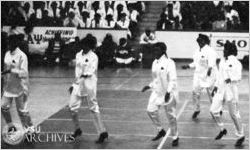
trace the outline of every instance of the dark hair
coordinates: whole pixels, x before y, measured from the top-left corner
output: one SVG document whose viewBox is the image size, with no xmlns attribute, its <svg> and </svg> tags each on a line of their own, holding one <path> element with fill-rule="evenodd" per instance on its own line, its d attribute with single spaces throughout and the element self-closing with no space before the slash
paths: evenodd
<svg viewBox="0 0 250 150">
<path fill-rule="evenodd" d="M 234 42 L 231 42 L 227 40 L 225 44 L 224 45 L 224 50 L 227 50 L 228 52 L 228 56 L 231 55 L 237 56 L 238 52 L 237 48 Z"/>
<path fill-rule="evenodd" d="M 165 43 L 163 42 L 158 42 L 154 44 L 155 49 L 156 48 L 158 48 L 163 52 L 161 53 L 166 53 L 167 47 Z"/>
<path fill-rule="evenodd" d="M 125 44 L 127 41 L 127 39 L 125 38 L 120 38 L 119 43 L 120 46 Z"/>
</svg>

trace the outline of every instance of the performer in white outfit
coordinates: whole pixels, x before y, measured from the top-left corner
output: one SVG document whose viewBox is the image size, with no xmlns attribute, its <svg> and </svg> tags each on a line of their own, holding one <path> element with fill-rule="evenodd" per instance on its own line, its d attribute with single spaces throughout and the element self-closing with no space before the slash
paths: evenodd
<svg viewBox="0 0 250 150">
<path fill-rule="evenodd" d="M 95 38 L 90 36 L 82 40 L 82 45 L 84 44 L 81 51 L 76 54 L 76 60 L 75 77 L 76 77 L 75 81 L 70 89 L 71 96 L 70 99 L 69 105 L 70 111 L 72 115 L 73 122 L 75 126 L 75 131 L 72 137 L 75 138 L 81 135 L 82 134 L 82 130 L 80 129 L 78 115 L 78 111 L 81 105 L 82 101 L 82 100 L 86 99 L 88 103 L 88 106 L 90 110 L 93 114 L 95 123 L 98 127 L 98 131 L 100 134 L 99 138 L 96 142 L 96 143 L 100 143 L 104 142 L 104 140 L 108 138 L 108 134 L 101 119 L 99 108 L 96 96 L 97 92 L 97 76 L 98 58 L 96 54 L 92 51 L 95 48 L 96 44 L 96 40 Z"/>
<path fill-rule="evenodd" d="M 228 105 L 228 108 L 230 116 L 235 126 L 236 131 L 236 135 L 238 139 L 235 144 L 235 146 L 241 146 L 245 139 L 244 133 L 239 110 L 239 100 L 238 85 L 242 77 L 242 66 L 238 59 L 236 58 L 237 54 L 237 50 L 236 46 L 228 41 L 227 41 L 224 47 L 224 58 L 221 59 L 219 66 L 219 70 L 217 73 L 217 75 L 215 87 L 212 92 L 213 100 L 212 104 L 210 108 L 210 111 L 214 117 L 218 126 L 220 127 L 220 132 L 216 137 L 215 139 L 218 140 L 222 138 L 223 136 L 227 134 L 227 130 L 226 130 L 222 121 L 221 115 L 218 113 L 222 110 L 223 102 L 224 98 Z"/>
<path fill-rule="evenodd" d="M 141 92 L 151 89 L 152 91 L 148 104 L 147 109 L 148 114 L 153 123 L 157 128 L 159 132 L 158 132 L 157 136 L 152 139 L 154 141 L 159 140 L 160 138 L 165 136 L 166 132 L 162 126 L 159 117 L 159 110 L 161 106 L 164 106 L 169 123 L 170 128 L 171 130 L 170 135 L 173 137 L 172 146 L 177 146 L 178 144 L 179 139 L 178 134 L 176 114 L 176 106 L 178 97 L 177 84 L 177 78 L 176 71 L 175 62 L 167 56 L 166 49 L 166 45 L 163 43 L 156 43 L 154 51 L 155 59 L 152 66 L 152 74 L 153 80 L 149 85 L 144 87 Z"/>
<path fill-rule="evenodd" d="M 16 105 L 18 114 L 20 118 L 21 122 L 27 133 L 34 133 L 34 127 L 28 110 L 27 107 L 29 87 L 28 62 L 27 57 L 19 48 L 19 43 L 18 36 L 16 35 L 11 35 L 9 38 L 9 51 L 6 52 L 4 59 L 5 70 L 1 72 L 3 76 L 4 74 L 4 85 L 3 94 L 1 102 L 1 111 L 4 118 L 9 127 L 9 131 L 15 131 L 17 130 L 15 126 L 13 125 L 11 116 L 10 112 L 10 108 L 12 103 L 12 100 L 15 100 Z"/>
<path fill-rule="evenodd" d="M 212 102 L 212 100 L 211 95 L 209 91 L 213 86 L 215 82 L 216 74 L 216 64 L 217 54 L 213 48 L 209 46 L 210 41 L 209 40 L 208 36 L 201 34 L 200 33 L 198 39 L 197 37 L 197 42 L 200 48 L 200 49 L 196 51 L 193 58 L 193 62 L 191 64 L 182 66 L 183 69 L 194 68 L 195 68 L 193 80 L 193 94 L 194 112 L 192 116 L 193 120 L 194 118 L 195 120 L 200 112 L 200 96 L 204 88 L 205 89 L 206 89 L 210 102 Z"/>
</svg>

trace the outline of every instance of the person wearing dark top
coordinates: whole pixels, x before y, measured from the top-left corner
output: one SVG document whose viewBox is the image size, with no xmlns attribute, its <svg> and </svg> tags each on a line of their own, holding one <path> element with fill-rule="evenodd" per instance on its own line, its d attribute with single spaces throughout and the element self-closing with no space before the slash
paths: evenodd
<svg viewBox="0 0 250 150">
<path fill-rule="evenodd" d="M 99 58 L 99 66 L 101 69 L 107 66 L 112 64 L 113 62 L 114 55 L 116 48 L 117 50 L 117 45 L 113 40 L 113 38 L 111 34 L 107 34 L 103 41 L 101 46 L 96 50 L 96 53 Z"/>
<path fill-rule="evenodd" d="M 127 45 L 127 39 L 123 38 L 121 38 L 119 42 L 119 45 L 116 52 L 115 53 L 115 61 L 118 66 L 125 66 L 125 67 L 132 64 L 132 62 L 136 59 L 133 56 L 132 49 L 131 47 Z"/>
</svg>

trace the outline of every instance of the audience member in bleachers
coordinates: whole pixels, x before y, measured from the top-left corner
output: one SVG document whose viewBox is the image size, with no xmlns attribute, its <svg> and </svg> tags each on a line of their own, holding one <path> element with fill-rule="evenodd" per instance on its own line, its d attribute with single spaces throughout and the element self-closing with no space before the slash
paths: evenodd
<svg viewBox="0 0 250 150">
<path fill-rule="evenodd" d="M 83 11 L 81 15 L 81 20 L 82 18 L 83 23 L 82 27 L 85 28 L 90 28 L 91 26 L 91 22 L 89 14 L 89 12 L 85 11 Z"/>
<path fill-rule="evenodd" d="M 160 19 L 157 23 L 157 27 L 156 25 L 157 30 L 167 30 L 172 29 L 173 25 L 172 24 L 165 13 L 166 12 L 162 12 L 160 18 Z"/>
<path fill-rule="evenodd" d="M 118 27 L 119 28 L 124 29 L 128 29 L 130 21 L 129 23 L 129 21 L 126 16 L 126 13 L 122 13 L 120 16 L 120 21 L 119 19 L 117 23 Z"/>
<path fill-rule="evenodd" d="M 217 14 L 217 15 L 214 22 L 212 24 L 212 29 L 216 31 L 217 30 L 226 31 L 227 29 L 227 22 L 226 22 L 224 14 Z"/>
<path fill-rule="evenodd" d="M 114 28 L 116 24 L 116 23 L 113 18 L 113 15 L 109 14 L 107 15 L 106 16 L 106 17 L 104 21 L 104 28 Z"/>
<path fill-rule="evenodd" d="M 73 11 L 70 11 L 68 17 L 64 20 L 63 25 L 66 27 L 83 27 L 84 26 L 83 21 L 78 18 Z"/>
<path fill-rule="evenodd" d="M 157 42 L 155 34 L 149 29 L 146 29 L 144 33 L 141 35 L 140 40 L 140 44 L 153 44 Z"/>
<path fill-rule="evenodd" d="M 115 53 L 115 61 L 117 65 L 122 67 L 126 67 L 132 64 L 135 59 L 133 56 L 132 48 L 127 44 L 127 39 L 125 38 L 121 38 L 119 41 L 119 45 Z"/>
<path fill-rule="evenodd" d="M 104 26 L 104 20 L 99 13 L 96 13 L 94 16 L 94 17 L 91 22 L 91 28 L 103 28 Z"/>
<path fill-rule="evenodd" d="M 31 14 L 35 13 L 34 12 L 33 8 L 31 7 L 29 2 L 25 2 L 27 3 L 24 3 L 23 10 L 24 10 L 25 18 L 27 19 L 26 22 L 30 19 Z"/>
</svg>

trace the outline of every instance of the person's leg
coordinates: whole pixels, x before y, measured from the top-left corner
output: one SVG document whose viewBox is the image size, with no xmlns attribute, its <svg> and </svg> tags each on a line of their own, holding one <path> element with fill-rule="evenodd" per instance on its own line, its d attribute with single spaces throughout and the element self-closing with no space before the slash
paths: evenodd
<svg viewBox="0 0 250 150">
<path fill-rule="evenodd" d="M 1 112 L 3 116 L 4 120 L 5 118 L 6 124 L 10 127 L 14 127 L 13 122 L 12 124 L 12 119 L 10 111 L 10 109 L 12 101 L 13 98 L 3 96 L 1 100 Z"/>
<path fill-rule="evenodd" d="M 77 96 L 77 93 L 79 85 L 73 85 L 73 89 L 71 94 L 70 97 L 69 106 L 69 110 L 71 114 L 72 121 L 74 125 L 74 134 L 72 134 L 72 137 L 75 138 L 81 135 L 82 133 L 81 129 L 80 128 L 79 118 L 78 113 L 79 108 L 80 108 L 83 97 Z M 74 139 L 69 138 L 72 140 Z"/>
<path fill-rule="evenodd" d="M 241 146 L 245 139 L 243 126 L 241 121 L 241 117 L 240 115 L 238 103 L 239 103 L 238 92 L 238 88 L 236 84 L 232 83 L 230 84 L 232 85 L 228 85 L 226 89 L 226 98 L 228 106 L 229 113 L 232 120 L 234 124 L 236 131 L 236 135 L 238 138 L 235 144 L 235 146 Z"/>
<path fill-rule="evenodd" d="M 158 97 L 156 93 L 154 92 L 152 92 L 150 97 L 149 100 L 147 108 L 147 113 L 149 117 L 152 121 L 154 126 L 157 128 L 158 132 L 158 134 L 151 140 L 155 141 L 158 140 L 162 137 L 164 137 L 166 133 L 161 124 L 159 116 L 159 107 L 156 103 Z"/>
<path fill-rule="evenodd" d="M 88 79 L 90 80 L 86 80 L 86 85 L 88 92 L 87 100 L 89 109 L 92 113 L 94 117 L 94 122 L 97 128 L 99 135 L 100 133 L 98 140 L 97 139 L 96 143 L 103 143 L 105 139 L 109 138 L 108 137 L 108 133 L 101 118 L 101 116 L 98 103 L 96 96 L 96 81 L 93 79 Z"/>
<path fill-rule="evenodd" d="M 165 105 L 165 109 L 166 115 L 167 116 L 170 128 L 170 135 L 171 135 L 173 139 L 172 146 L 177 146 L 178 144 L 178 139 L 179 141 L 178 134 L 177 122 L 176 107 L 176 98 L 178 98 L 174 95 L 171 95 L 171 99 L 169 100 L 171 100 L 169 104 Z"/>
<path fill-rule="evenodd" d="M 17 96 L 15 103 L 16 101 L 16 108 L 22 124 L 25 129 L 27 129 L 27 133 L 28 132 L 34 133 L 35 131 L 29 112 L 27 108 L 27 100 L 28 98 L 26 94 L 23 94 L 18 97 Z"/>
<path fill-rule="evenodd" d="M 227 130 L 225 129 L 224 124 L 222 120 L 221 114 L 220 113 L 222 109 L 223 101 L 223 97 L 224 93 L 219 91 L 214 95 L 211 106 L 210 107 L 210 112 L 212 116 L 213 116 L 216 123 L 220 129 L 220 130 L 219 134 L 215 137 L 215 140 L 219 140 L 220 139 L 225 135 L 227 134 Z"/>
<path fill-rule="evenodd" d="M 192 116 L 193 120 L 194 118 L 195 120 L 200 112 L 200 100 L 201 88 L 199 84 L 199 80 L 198 77 L 194 76 L 193 85 L 193 89 L 192 96 L 193 98 L 194 112 Z"/>
</svg>

